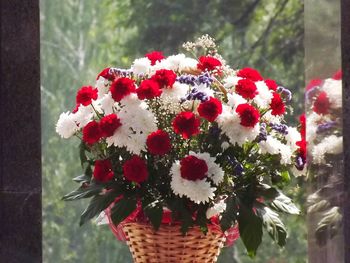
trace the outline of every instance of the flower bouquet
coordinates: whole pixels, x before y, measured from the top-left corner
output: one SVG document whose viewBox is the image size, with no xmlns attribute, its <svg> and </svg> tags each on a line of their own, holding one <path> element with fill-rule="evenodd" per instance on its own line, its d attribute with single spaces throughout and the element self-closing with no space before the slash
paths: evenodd
<svg viewBox="0 0 350 263">
<path fill-rule="evenodd" d="M 300 133 L 297 129 L 286 125 L 284 116 L 290 109 L 291 92 L 270 79 L 264 79 L 258 71 L 251 68 L 236 70 L 230 68 L 218 53 L 213 39 L 206 35 L 193 42 L 184 43 L 184 49 L 192 53 L 193 57 L 180 54 L 165 57 L 161 52 L 155 51 L 135 60 L 130 69 L 106 68 L 97 77 L 95 86 L 86 86 L 77 91 L 75 110 L 61 114 L 56 127 L 58 134 L 64 138 L 77 137 L 81 141 L 79 149 L 81 165 L 85 170 L 84 174 L 73 179 L 80 184 L 79 188 L 63 197 L 67 201 L 91 197 L 91 202 L 81 216 L 80 225 L 105 211 L 114 229 L 122 229 L 136 262 L 162 262 L 176 260 L 183 262 L 214 262 L 225 239 L 229 238 L 236 226 L 250 256 L 254 256 L 261 242 L 264 228 L 278 245 L 285 246 L 287 233 L 278 213 L 299 214 L 299 209 L 280 190 L 290 179 L 290 172 L 297 167 L 302 170 L 303 164 Z"/>
</svg>

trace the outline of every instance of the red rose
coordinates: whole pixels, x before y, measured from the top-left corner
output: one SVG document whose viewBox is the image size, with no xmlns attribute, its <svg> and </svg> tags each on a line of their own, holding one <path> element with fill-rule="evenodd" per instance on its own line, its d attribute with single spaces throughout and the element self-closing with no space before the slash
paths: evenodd
<svg viewBox="0 0 350 263">
<path fill-rule="evenodd" d="M 110 161 L 111 160 L 105 159 L 107 160 L 96 160 L 93 174 L 95 180 L 101 182 L 106 182 L 111 180 L 112 178 L 113 180 L 114 174 L 112 169 L 112 165 Z"/>
<path fill-rule="evenodd" d="M 196 117 L 194 113 L 190 112 L 180 112 L 174 119 L 172 124 L 174 129 L 175 133 L 180 134 L 184 137 L 182 138 L 188 139 L 193 135 L 195 135 L 199 133 L 200 120 Z"/>
<path fill-rule="evenodd" d="M 306 134 L 306 119 L 305 114 L 301 114 L 303 115 L 300 115 L 299 119 L 300 123 L 300 133 L 302 138 L 305 138 Z"/>
<path fill-rule="evenodd" d="M 125 77 L 121 77 L 113 81 L 111 85 L 110 89 L 112 96 L 113 99 L 118 102 L 126 96 L 132 93 L 134 93 L 136 88 L 133 80 L 129 78 Z"/>
<path fill-rule="evenodd" d="M 247 127 L 251 127 L 253 128 L 259 121 L 260 115 L 258 110 L 254 107 L 249 104 L 245 103 L 246 104 L 241 104 L 236 108 L 236 112 L 238 113 L 241 120 L 240 124 L 243 126 Z"/>
<path fill-rule="evenodd" d="M 164 155 L 168 153 L 171 149 L 171 142 L 169 136 L 167 132 L 161 130 L 157 130 L 149 135 L 146 142 L 148 149 L 151 154 L 158 155 Z"/>
<path fill-rule="evenodd" d="M 221 102 L 217 99 L 212 97 L 210 97 L 209 101 L 201 102 L 197 110 L 200 116 L 206 119 L 210 122 L 213 122 L 222 112 L 222 106 Z"/>
<path fill-rule="evenodd" d="M 163 69 L 156 71 L 155 75 L 154 75 L 150 78 L 155 81 L 159 84 L 161 88 L 168 87 L 173 87 L 171 86 L 175 83 L 177 75 L 171 70 Z"/>
<path fill-rule="evenodd" d="M 244 98 L 247 99 L 253 99 L 258 93 L 257 88 L 254 82 L 249 79 L 240 79 L 237 84 L 235 88 L 235 91 Z"/>
<path fill-rule="evenodd" d="M 197 68 L 203 71 L 212 71 L 222 66 L 222 63 L 217 59 L 213 57 L 209 56 L 201 56 L 199 59 L 199 63 L 197 64 Z"/>
<path fill-rule="evenodd" d="M 111 69 L 108 67 L 104 69 L 98 74 L 98 76 L 96 78 L 97 81 L 99 78 L 100 77 L 102 77 L 109 80 L 113 80 L 114 78 L 113 74 L 110 74 L 109 70 Z"/>
<path fill-rule="evenodd" d="M 264 81 L 267 86 L 269 89 L 269 90 L 276 91 L 278 87 L 278 86 L 274 80 L 271 79 L 267 79 Z"/>
<path fill-rule="evenodd" d="M 136 91 L 137 95 L 140 100 L 147 99 L 152 99 L 161 95 L 162 91 L 159 85 L 156 81 L 149 79 L 142 81 L 139 87 Z"/>
<path fill-rule="evenodd" d="M 120 127 L 122 125 L 120 121 L 120 120 L 116 114 L 111 114 L 104 116 L 100 121 L 99 125 L 100 127 L 101 135 L 104 137 L 109 137 L 113 135 L 116 129 Z"/>
<path fill-rule="evenodd" d="M 123 166 L 123 172 L 126 179 L 133 182 L 140 183 L 144 182 L 148 177 L 148 172 L 147 167 L 145 161 L 135 154 L 133 157 L 125 162 Z"/>
<path fill-rule="evenodd" d="M 270 108 L 272 109 L 271 114 L 276 116 L 277 115 L 283 115 L 285 112 L 285 105 L 282 99 L 281 98 L 280 94 L 276 93 L 273 93 L 273 97 L 270 104 Z"/>
<path fill-rule="evenodd" d="M 342 70 L 337 71 L 335 74 L 334 74 L 332 78 L 335 80 L 341 80 L 342 78 Z"/>
<path fill-rule="evenodd" d="M 180 161 L 180 167 L 181 177 L 188 180 L 194 181 L 198 180 L 202 180 L 207 176 L 208 168 L 208 167 L 205 161 L 198 158 L 192 155 L 191 155 L 184 158 Z"/>
<path fill-rule="evenodd" d="M 251 80 L 254 81 L 259 81 L 263 80 L 262 76 L 260 74 L 257 70 L 250 68 L 244 68 L 240 70 L 239 70 L 237 74 L 238 77 L 246 78 Z"/>
<path fill-rule="evenodd" d="M 87 106 L 91 104 L 92 102 L 92 100 L 96 100 L 98 96 L 98 90 L 94 88 L 91 86 L 84 86 L 77 92 L 76 101 L 77 105 L 83 104 L 81 105 Z"/>
<path fill-rule="evenodd" d="M 99 124 L 95 121 L 90 121 L 83 129 L 83 141 L 88 144 L 91 145 L 99 141 L 101 138 L 102 137 L 100 128 Z"/>
<path fill-rule="evenodd" d="M 316 99 L 313 105 L 313 111 L 319 114 L 327 114 L 329 111 L 330 106 L 330 102 L 326 92 L 321 92 Z"/>
<path fill-rule="evenodd" d="M 158 51 L 154 51 L 149 53 L 148 53 L 144 56 L 146 57 L 151 61 L 151 65 L 155 65 L 157 61 L 160 61 L 164 59 L 165 58 L 162 52 Z"/>
</svg>

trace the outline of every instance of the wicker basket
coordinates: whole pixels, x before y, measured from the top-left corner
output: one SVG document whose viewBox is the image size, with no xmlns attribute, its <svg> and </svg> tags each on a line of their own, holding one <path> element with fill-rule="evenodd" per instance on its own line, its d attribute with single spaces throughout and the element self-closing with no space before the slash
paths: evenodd
<svg viewBox="0 0 350 263">
<path fill-rule="evenodd" d="M 123 225 L 123 230 L 125 234 L 127 243 L 131 252 L 135 263 L 164 263 L 168 262 L 195 263 L 211 263 L 216 262 L 221 249 L 224 244 L 225 238 L 222 232 L 217 229 L 209 229 L 208 233 L 205 235 L 201 232 L 199 228 L 192 228 L 184 237 L 181 233 L 179 226 L 162 225 L 156 233 L 151 225 L 143 223 L 127 223 Z"/>
</svg>

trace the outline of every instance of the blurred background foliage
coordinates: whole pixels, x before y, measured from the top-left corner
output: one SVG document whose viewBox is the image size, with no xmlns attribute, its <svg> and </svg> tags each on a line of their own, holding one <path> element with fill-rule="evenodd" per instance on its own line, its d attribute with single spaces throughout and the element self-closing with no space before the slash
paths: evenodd
<svg viewBox="0 0 350 263">
<path fill-rule="evenodd" d="M 75 107 L 75 91 L 83 85 L 94 84 L 95 77 L 99 71 L 108 66 L 129 67 L 133 59 L 153 50 L 161 50 L 167 55 L 181 51 L 181 44 L 207 33 L 216 39 L 223 57 L 235 68 L 247 66 L 258 68 L 264 76 L 275 79 L 282 85 L 293 91 L 295 111 L 290 119 L 296 125 L 297 116 L 303 111 L 304 63 L 303 32 L 304 32 L 303 5 L 302 0 L 163 0 L 41 0 L 41 60 L 42 120 L 43 178 L 43 228 L 44 262 L 108 262 L 132 262 L 128 248 L 123 244 L 117 242 L 107 226 L 97 226 L 93 223 L 78 227 L 78 219 L 86 204 L 84 201 L 66 203 L 60 200 L 61 196 L 76 187 L 71 179 L 82 172 L 78 160 L 77 140 L 62 141 L 55 133 L 55 124 L 61 112 Z M 286 218 L 285 221 L 289 229 L 289 238 L 286 248 L 281 251 L 266 234 L 255 261 L 248 258 L 240 241 L 232 248 L 225 248 L 218 262 L 267 262 L 280 263 L 306 262 L 306 231 L 303 216 Z M 288 192 L 302 202 L 304 193 L 293 186 Z"/>
</svg>

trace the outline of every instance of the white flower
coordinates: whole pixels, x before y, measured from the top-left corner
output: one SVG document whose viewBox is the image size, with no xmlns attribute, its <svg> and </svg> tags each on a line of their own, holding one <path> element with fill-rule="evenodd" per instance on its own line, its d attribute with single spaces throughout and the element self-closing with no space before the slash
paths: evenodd
<svg viewBox="0 0 350 263">
<path fill-rule="evenodd" d="M 259 143 L 260 147 L 261 153 L 268 153 L 274 155 L 280 154 L 282 164 L 291 164 L 292 151 L 290 147 L 289 146 L 284 144 L 277 139 L 273 137 L 270 135 L 268 135 L 266 141 L 262 141 Z"/>
<path fill-rule="evenodd" d="M 331 104 L 331 108 L 341 108 L 342 106 L 342 80 L 326 79 L 323 84 L 321 88 L 322 90 L 326 92 L 328 97 Z"/>
<path fill-rule="evenodd" d="M 108 91 L 109 89 L 109 80 L 104 78 L 101 75 L 96 82 L 95 87 L 97 88 L 98 92 L 98 99 L 102 98 Z"/>
<path fill-rule="evenodd" d="M 223 106 L 223 110 L 222 114 L 218 116 L 217 121 L 223 133 L 225 133 L 229 139 L 231 144 L 237 144 L 241 146 L 248 141 L 252 141 L 258 136 L 261 125 L 257 124 L 253 127 L 255 128 L 245 127 L 240 124 L 241 120 L 238 114 L 227 106 Z"/>
<path fill-rule="evenodd" d="M 107 93 L 109 94 L 105 94 L 99 102 L 101 108 L 105 114 L 106 115 L 113 113 L 113 110 L 115 103 L 114 99 L 112 97 L 110 92 Z"/>
<path fill-rule="evenodd" d="M 92 105 L 86 106 L 80 105 L 77 112 L 72 115 L 75 117 L 73 117 L 75 121 L 79 124 L 79 128 L 83 128 L 84 127 L 92 120 L 94 116 L 94 112 L 92 107 L 90 106 Z"/>
<path fill-rule="evenodd" d="M 223 84 L 226 89 L 231 89 L 235 87 L 242 78 L 240 77 L 234 76 L 230 76 L 223 80 L 224 84 Z"/>
<path fill-rule="evenodd" d="M 180 61 L 179 70 L 180 71 L 184 71 L 197 70 L 197 67 L 198 61 L 194 59 L 186 57 L 187 58 L 185 58 Z"/>
<path fill-rule="evenodd" d="M 220 200 L 218 203 L 214 204 L 214 206 L 207 209 L 206 214 L 207 219 L 209 219 L 222 213 L 226 208 L 226 204 L 224 200 Z"/>
<path fill-rule="evenodd" d="M 181 62 L 187 57 L 183 54 L 176 54 L 178 55 L 173 55 L 168 57 L 165 59 L 168 66 L 170 70 L 177 71 L 179 69 Z"/>
<path fill-rule="evenodd" d="M 180 197 L 185 196 L 192 200 L 194 202 L 198 204 L 207 202 L 214 198 L 215 194 L 216 187 L 213 187 L 211 181 L 216 185 L 220 183 L 223 179 L 224 172 L 223 171 L 218 164 L 215 163 L 215 158 L 211 157 L 208 153 L 196 153 L 190 152 L 190 154 L 200 159 L 205 161 L 208 167 L 207 175 L 203 180 L 198 179 L 194 181 L 188 180 L 182 177 L 180 170 L 181 166 L 179 161 L 177 161 L 172 165 L 170 173 L 172 177 L 171 180 L 171 187 L 174 193 L 180 196 Z"/>
<path fill-rule="evenodd" d="M 319 164 L 325 163 L 325 154 L 331 154 L 335 155 L 336 154 L 340 154 L 343 150 L 343 140 L 342 136 L 340 136 L 330 135 L 322 140 L 322 142 L 314 146 L 312 150 L 312 155 L 314 162 L 314 163 Z"/>
<path fill-rule="evenodd" d="M 197 89 L 197 91 L 205 93 L 206 95 L 210 97 L 214 97 L 214 90 L 209 87 L 205 84 L 202 84 L 198 85 L 196 84 L 192 87 Z"/>
<path fill-rule="evenodd" d="M 77 125 L 74 120 L 74 116 L 69 112 L 67 112 L 61 114 L 58 121 L 56 125 L 56 132 L 63 138 L 67 139 L 74 135 L 77 131 L 79 129 Z"/>
<path fill-rule="evenodd" d="M 146 57 L 144 58 L 135 59 L 131 68 L 132 72 L 137 75 L 145 74 L 149 74 L 150 73 L 151 65 L 151 61 Z"/>
<path fill-rule="evenodd" d="M 282 116 L 278 115 L 273 115 L 271 114 L 271 110 L 268 111 L 264 114 L 263 119 L 269 123 L 280 123 L 282 119 Z"/>
<path fill-rule="evenodd" d="M 228 142 L 224 141 L 221 145 L 222 151 L 227 150 L 225 149 L 229 148 L 230 144 Z"/>
<path fill-rule="evenodd" d="M 247 103 L 247 100 L 243 98 L 243 97 L 236 93 L 232 93 L 234 94 L 227 94 L 228 100 L 228 105 L 232 107 L 235 110 L 236 109 L 238 105 L 242 104 Z"/>
<path fill-rule="evenodd" d="M 160 97 L 161 107 L 160 105 L 160 110 L 166 112 L 174 113 L 178 113 L 182 111 L 180 102 L 181 98 L 185 97 L 187 93 L 188 93 L 190 89 L 189 85 L 180 83 L 179 82 L 175 82 L 172 87 L 173 88 L 167 88 L 163 89 L 163 91 Z"/>
<path fill-rule="evenodd" d="M 290 147 L 292 152 L 293 152 L 298 149 L 298 145 L 297 147 L 296 142 L 301 141 L 301 136 L 298 130 L 294 127 L 288 127 L 287 132 L 288 130 L 288 134 L 284 136 L 287 142 L 287 145 Z"/>
<path fill-rule="evenodd" d="M 257 88 L 258 94 L 254 97 L 253 101 L 256 103 L 259 108 L 269 108 L 269 106 L 271 102 L 273 96 L 271 91 L 269 89 L 264 81 L 256 81 L 255 84 Z"/>
</svg>

